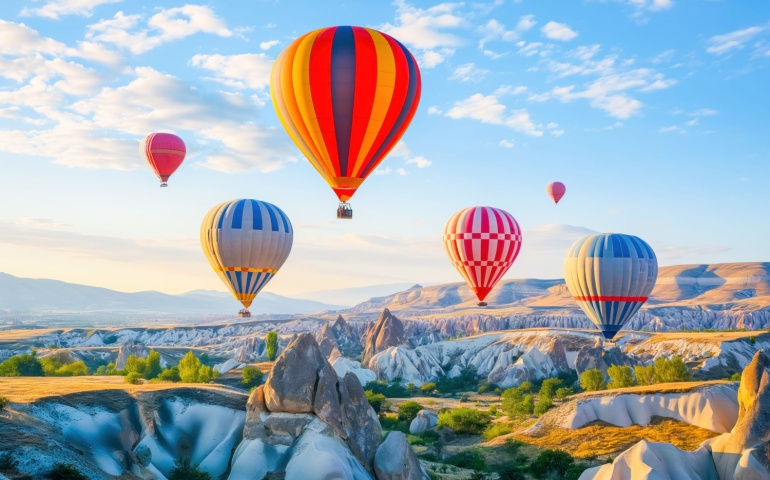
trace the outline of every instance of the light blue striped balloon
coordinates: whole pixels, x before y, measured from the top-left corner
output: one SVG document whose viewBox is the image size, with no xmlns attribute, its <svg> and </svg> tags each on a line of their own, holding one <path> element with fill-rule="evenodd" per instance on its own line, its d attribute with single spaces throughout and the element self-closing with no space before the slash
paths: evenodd
<svg viewBox="0 0 770 480">
<path fill-rule="evenodd" d="M 564 260 L 564 275 L 566 284 L 575 301 L 609 341 L 612 339 L 623 326 L 641 307 L 647 300 L 654 287 L 658 269 L 655 253 L 647 243 L 635 236 L 622 234 L 604 233 L 584 237 L 574 243 L 568 250 Z"/>
</svg>

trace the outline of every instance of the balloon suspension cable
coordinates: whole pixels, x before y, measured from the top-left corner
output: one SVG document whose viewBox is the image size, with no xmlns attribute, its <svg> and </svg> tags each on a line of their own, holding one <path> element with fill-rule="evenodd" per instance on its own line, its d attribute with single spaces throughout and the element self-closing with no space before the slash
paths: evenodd
<svg viewBox="0 0 770 480">
<path fill-rule="evenodd" d="M 341 202 L 338 207 L 337 212 L 337 219 L 353 219 L 353 212 L 352 208 L 349 203 L 345 202 Z"/>
</svg>

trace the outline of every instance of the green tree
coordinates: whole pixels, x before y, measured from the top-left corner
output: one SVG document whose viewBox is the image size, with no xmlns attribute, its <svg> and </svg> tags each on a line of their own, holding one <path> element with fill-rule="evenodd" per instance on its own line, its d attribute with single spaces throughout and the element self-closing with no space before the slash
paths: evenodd
<svg viewBox="0 0 770 480">
<path fill-rule="evenodd" d="M 648 365 L 646 366 L 635 366 L 634 371 L 636 379 L 638 385 L 652 385 L 655 381 L 655 376 L 654 365 Z"/>
<path fill-rule="evenodd" d="M 151 350 L 148 355 L 146 362 L 146 367 L 145 378 L 149 380 L 152 379 L 157 378 L 163 370 L 161 364 L 161 359 L 160 355 L 157 351 Z"/>
<path fill-rule="evenodd" d="M 141 374 L 137 372 L 130 372 L 125 376 L 124 381 L 127 383 L 136 385 L 141 383 L 141 379 L 143 378 L 142 374 Z"/>
<path fill-rule="evenodd" d="M 574 394 L 574 392 L 572 388 L 568 387 L 562 387 L 556 390 L 555 397 L 560 400 L 563 400 L 570 396 Z"/>
<path fill-rule="evenodd" d="M 595 368 L 596 369 L 587 370 L 581 373 L 580 378 L 580 384 L 582 389 L 586 391 L 594 391 L 601 390 L 605 388 L 605 381 L 603 373 L 599 370 Z"/>
<path fill-rule="evenodd" d="M 14 356 L 4 362 L 0 363 L 0 376 L 44 376 L 44 372 L 41 363 L 36 357 L 36 352 L 33 351 L 29 354 L 25 354 Z"/>
<path fill-rule="evenodd" d="M 523 393 L 530 390 L 525 385 L 514 388 L 504 390 L 501 395 L 502 401 L 501 409 L 510 417 L 516 417 L 530 415 L 534 412 L 534 396 L 529 393 Z"/>
<path fill-rule="evenodd" d="M 437 386 L 435 382 L 430 382 L 423 384 L 419 389 L 423 392 L 427 392 L 427 393 L 435 391 Z"/>
<path fill-rule="evenodd" d="M 486 463 L 484 455 L 476 448 L 471 448 L 473 449 L 464 450 L 447 458 L 446 463 L 462 468 L 480 471 L 485 469 Z"/>
<path fill-rule="evenodd" d="M 366 390 L 365 393 L 367 400 L 375 412 L 376 413 L 380 413 L 384 402 L 386 401 L 385 395 L 379 393 L 375 393 L 371 390 Z"/>
<path fill-rule="evenodd" d="M 125 365 L 123 370 L 125 374 L 135 373 L 142 377 L 144 377 L 147 371 L 147 360 L 143 358 L 140 358 L 133 354 L 131 354 L 126 361 Z"/>
<path fill-rule="evenodd" d="M 178 366 L 173 366 L 173 367 L 165 369 L 159 374 L 157 378 L 162 381 L 178 382 L 181 381 Z"/>
<path fill-rule="evenodd" d="M 242 379 L 241 384 L 245 386 L 246 388 L 250 388 L 259 385 L 261 382 L 264 374 L 259 368 L 247 366 L 242 370 Z"/>
<path fill-rule="evenodd" d="M 557 389 L 563 385 L 563 381 L 558 378 L 548 378 L 543 381 L 540 388 L 539 395 L 550 397 L 548 398 L 552 400 L 557 390 Z"/>
<path fill-rule="evenodd" d="M 88 477 L 81 473 L 71 464 L 58 463 L 53 466 L 53 468 L 44 475 L 44 478 L 51 480 L 88 480 Z"/>
<path fill-rule="evenodd" d="M 607 386 L 607 388 L 612 389 L 630 387 L 635 385 L 634 377 L 630 366 L 621 366 L 612 364 L 608 370 L 608 374 L 610 381 Z"/>
<path fill-rule="evenodd" d="M 534 408 L 533 412 L 535 416 L 539 417 L 543 415 L 548 410 L 553 407 L 553 403 L 550 397 L 546 395 L 540 394 L 538 397 L 538 401 Z"/>
<path fill-rule="evenodd" d="M 664 357 L 658 357 L 654 363 L 654 372 L 655 383 L 664 383 L 681 382 L 690 380 L 691 375 L 689 369 L 683 361 L 681 357 L 676 356 L 666 360 Z"/>
<path fill-rule="evenodd" d="M 185 383 L 205 383 L 218 376 L 218 372 L 214 371 L 211 367 L 202 364 L 192 351 L 188 351 L 178 365 L 178 372 L 181 381 Z"/>
<path fill-rule="evenodd" d="M 269 360 L 272 361 L 277 357 L 278 347 L 278 336 L 275 331 L 271 331 L 267 333 L 265 338 L 266 348 L 266 353 Z"/>
<path fill-rule="evenodd" d="M 176 461 L 168 477 L 168 480 L 211 480 L 210 474 L 201 470 L 199 466 L 192 463 L 190 459 L 185 458 Z"/>
<path fill-rule="evenodd" d="M 475 435 L 480 434 L 487 428 L 491 421 L 491 413 L 469 408 L 462 407 L 439 413 L 438 427 L 447 427 L 460 434 L 471 434 Z"/>
<path fill-rule="evenodd" d="M 548 478 L 555 475 L 558 478 L 564 478 L 565 474 L 574 464 L 574 460 L 567 452 L 560 450 L 543 450 L 530 465 L 530 472 L 534 474 L 535 478 Z"/>
<path fill-rule="evenodd" d="M 403 420 L 407 422 L 411 422 L 417 415 L 419 411 L 424 409 L 423 405 L 415 401 L 409 400 L 411 401 L 402 402 L 398 407 L 398 416 L 399 420 Z"/>
</svg>

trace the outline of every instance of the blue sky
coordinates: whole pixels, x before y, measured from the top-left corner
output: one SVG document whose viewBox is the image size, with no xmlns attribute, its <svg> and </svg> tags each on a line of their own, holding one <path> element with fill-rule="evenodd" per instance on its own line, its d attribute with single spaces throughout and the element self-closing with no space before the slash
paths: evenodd
<svg viewBox="0 0 770 480">
<path fill-rule="evenodd" d="M 770 4 L 761 1 L 653 0 L 578 1 L 534 0 L 460 3 L 363 1 L 345 2 L 232 0 L 206 3 L 97 0 L 5 1 L 0 11 L 0 271 L 26 277 L 52 278 L 127 291 L 154 290 L 176 293 L 201 288 L 224 290 L 199 250 L 198 231 L 203 215 L 217 202 L 235 198 L 257 198 L 281 206 L 296 227 L 292 256 L 266 290 L 284 294 L 394 282 L 447 282 L 460 280 L 443 251 L 440 234 L 449 215 L 469 205 L 489 205 L 508 210 L 525 231 L 521 254 L 506 277 L 560 278 L 564 250 L 580 236 L 599 230 L 638 234 L 656 250 L 661 265 L 770 260 L 767 183 L 770 173 L 767 114 L 770 103 Z M 369 26 L 393 35 L 412 51 L 421 67 L 424 91 L 417 114 L 398 148 L 381 164 L 352 200 L 356 218 L 349 222 L 335 220 L 336 197 L 289 140 L 278 121 L 269 98 L 269 74 L 274 58 L 296 37 L 317 27 L 347 24 Z M 164 190 L 138 156 L 138 141 L 151 131 L 171 131 L 185 138 L 188 158 Z M 565 182 L 568 193 L 556 207 L 544 192 L 552 180 Z"/>
</svg>

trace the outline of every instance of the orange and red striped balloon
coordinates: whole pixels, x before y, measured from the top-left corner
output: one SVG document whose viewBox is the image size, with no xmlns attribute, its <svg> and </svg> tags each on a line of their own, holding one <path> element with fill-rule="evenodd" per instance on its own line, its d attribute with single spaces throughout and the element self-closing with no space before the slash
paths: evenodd
<svg viewBox="0 0 770 480">
<path fill-rule="evenodd" d="M 186 148 L 182 139 L 175 135 L 167 133 L 152 133 L 142 140 L 140 148 L 140 155 L 145 159 L 161 181 L 161 187 L 166 187 L 170 175 L 174 173 L 184 160 L 186 153 Z"/>
<path fill-rule="evenodd" d="M 419 68 L 412 54 L 399 42 L 388 35 L 369 28 L 350 26 L 339 26 L 316 30 L 299 37 L 280 54 L 274 65 L 271 78 L 271 89 L 274 107 L 283 125 L 290 137 L 343 202 L 351 198 L 366 177 L 374 170 L 401 138 L 412 120 L 420 99 L 421 85 Z"/>
<path fill-rule="evenodd" d="M 470 286 L 481 302 L 512 265 L 518 255 L 521 248 L 522 237 L 520 228 L 513 216 L 503 210 L 491 207 L 471 207 L 456 212 L 446 223 L 443 239 L 447 253 L 454 266 Z"/>
</svg>

